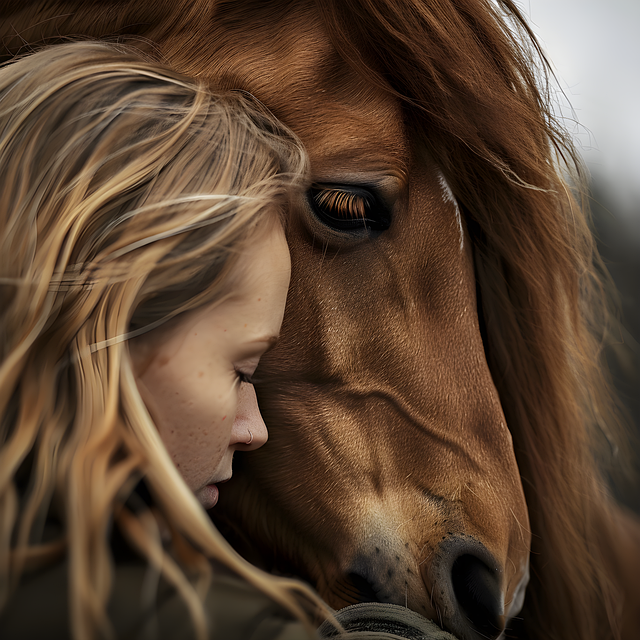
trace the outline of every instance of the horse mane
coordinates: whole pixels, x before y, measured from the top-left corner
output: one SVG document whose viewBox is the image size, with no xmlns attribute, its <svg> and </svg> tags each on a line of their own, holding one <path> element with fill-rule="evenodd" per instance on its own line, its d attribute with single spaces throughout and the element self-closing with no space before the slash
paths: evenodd
<svg viewBox="0 0 640 640">
<path fill-rule="evenodd" d="M 579 204 L 562 175 L 563 168 L 571 174 L 576 187 L 584 189 L 584 173 L 577 153 L 550 110 L 549 65 L 513 0 L 314 0 L 337 52 L 361 75 L 401 99 L 407 126 L 418 134 L 422 147 L 441 169 L 465 212 L 474 247 L 479 312 L 488 362 L 512 436 L 532 525 L 531 579 L 522 615 L 513 630 L 520 639 L 600 640 L 618 636 L 616 603 L 620 600 L 604 552 L 611 505 L 596 452 L 623 447 L 624 432 L 617 419 L 614 397 L 599 365 L 603 326 L 607 315 L 607 276 L 591 237 L 584 197 Z M 124 33 L 159 42 L 195 19 L 196 7 L 179 2 L 90 2 L 76 3 L 33 1 L 0 8 L 2 48 L 15 54 L 23 42 L 52 42 L 61 34 L 79 33 L 100 38 Z M 38 14 L 37 26 L 28 20 Z M 296 4 L 283 0 L 282 7 Z"/>
<path fill-rule="evenodd" d="M 594 640 L 618 635 L 615 604 L 619 599 L 602 546 L 609 543 L 602 535 L 611 505 L 596 452 L 615 448 L 624 435 L 609 384 L 600 367 L 603 326 L 607 316 L 608 277 L 592 240 L 585 197 L 579 205 L 562 175 L 562 167 L 571 174 L 575 187 L 584 189 L 584 170 L 569 138 L 553 117 L 549 89 L 549 65 L 522 15 L 511 0 L 429 0 L 317 0 L 317 6 L 329 28 L 330 37 L 341 56 L 370 81 L 393 92 L 403 103 L 408 126 L 416 129 L 427 152 L 441 168 L 465 212 L 473 240 L 481 319 L 488 362 L 512 435 L 531 519 L 532 533 L 531 578 L 518 637 Z"/>
</svg>

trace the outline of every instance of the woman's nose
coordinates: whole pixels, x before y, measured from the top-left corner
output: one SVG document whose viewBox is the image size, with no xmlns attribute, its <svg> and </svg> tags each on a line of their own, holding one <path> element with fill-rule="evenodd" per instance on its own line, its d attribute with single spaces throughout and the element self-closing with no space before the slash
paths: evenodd
<svg viewBox="0 0 640 640">
<path fill-rule="evenodd" d="M 254 387 L 250 384 L 242 383 L 238 391 L 238 400 L 236 416 L 232 430 L 230 445 L 242 445 L 241 450 L 251 450 L 256 449 L 265 444 L 268 438 L 268 434 L 266 426 L 260 412 Z"/>
</svg>

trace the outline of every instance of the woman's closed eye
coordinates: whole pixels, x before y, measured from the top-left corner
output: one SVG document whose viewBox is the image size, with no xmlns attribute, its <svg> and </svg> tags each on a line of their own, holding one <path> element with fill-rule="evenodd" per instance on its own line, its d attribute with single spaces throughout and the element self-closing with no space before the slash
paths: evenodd
<svg viewBox="0 0 640 640">
<path fill-rule="evenodd" d="M 240 383 L 254 384 L 254 381 L 252 377 L 252 374 L 249 374 L 238 369 L 235 369 L 236 376 Z"/>
</svg>

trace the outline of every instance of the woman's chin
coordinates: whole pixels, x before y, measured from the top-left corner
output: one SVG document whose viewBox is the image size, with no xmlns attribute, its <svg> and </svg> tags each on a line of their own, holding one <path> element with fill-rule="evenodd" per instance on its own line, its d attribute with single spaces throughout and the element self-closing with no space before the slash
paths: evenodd
<svg viewBox="0 0 640 640">
<path fill-rule="evenodd" d="M 219 492 L 218 488 L 216 484 L 209 484 L 202 488 L 196 492 L 196 496 L 199 501 L 205 510 L 213 508 L 218 502 Z"/>
</svg>

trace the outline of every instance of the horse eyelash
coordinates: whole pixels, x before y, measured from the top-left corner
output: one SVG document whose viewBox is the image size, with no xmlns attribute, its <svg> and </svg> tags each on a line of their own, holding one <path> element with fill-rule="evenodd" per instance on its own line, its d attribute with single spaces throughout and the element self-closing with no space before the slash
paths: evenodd
<svg viewBox="0 0 640 640">
<path fill-rule="evenodd" d="M 344 219 L 365 219 L 368 207 L 368 203 L 359 195 L 339 190 L 325 189 L 314 195 L 314 200 L 319 207 L 327 208 L 340 217 Z"/>
</svg>

